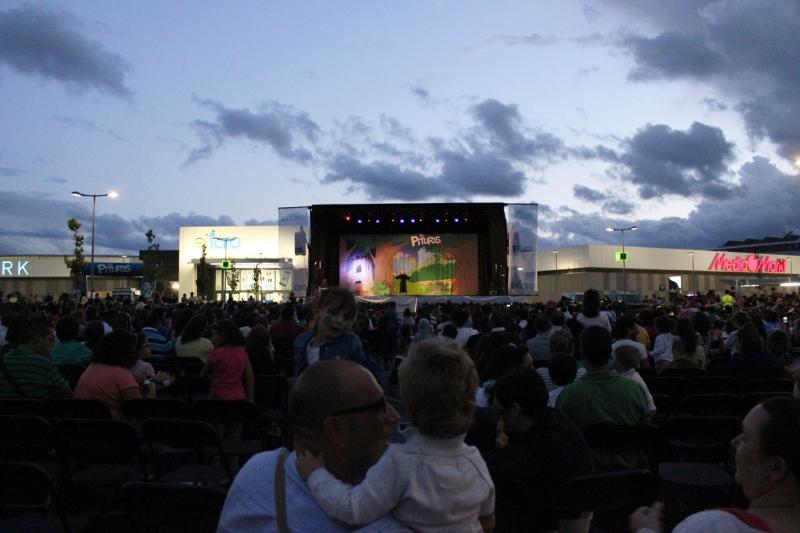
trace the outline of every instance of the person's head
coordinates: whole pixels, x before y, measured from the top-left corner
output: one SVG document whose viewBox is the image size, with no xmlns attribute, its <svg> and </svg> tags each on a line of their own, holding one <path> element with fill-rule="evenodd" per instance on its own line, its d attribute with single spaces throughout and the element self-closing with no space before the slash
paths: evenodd
<svg viewBox="0 0 800 533">
<path fill-rule="evenodd" d="M 779 329 L 774 329 L 767 335 L 766 350 L 768 353 L 783 356 L 792 352 L 791 339 L 789 335 L 785 330 Z"/>
<path fill-rule="evenodd" d="M 180 337 L 181 343 L 188 343 L 201 338 L 205 332 L 208 323 L 204 315 L 200 314 L 197 314 L 190 319 L 183 328 L 182 333 Z"/>
<path fill-rule="evenodd" d="M 421 318 L 417 324 L 417 330 L 418 334 L 424 335 L 428 335 L 432 333 L 432 326 L 430 321 L 426 318 Z"/>
<path fill-rule="evenodd" d="M 97 320 L 92 321 L 87 323 L 84 332 L 85 343 L 88 348 L 92 349 L 105 333 L 104 327 L 101 321 Z"/>
<path fill-rule="evenodd" d="M 251 330 L 246 339 L 246 351 L 250 354 L 261 352 L 269 352 L 271 343 L 270 335 L 268 329 L 264 324 L 258 323 Z"/>
<path fill-rule="evenodd" d="M 145 360 L 150 358 L 151 354 L 148 337 L 142 333 L 138 333 L 136 336 L 136 352 L 139 359 Z"/>
<path fill-rule="evenodd" d="M 295 433 L 295 448 L 324 452 L 327 468 L 339 479 L 348 483 L 357 483 L 369 467 L 381 457 L 387 445 L 387 437 L 399 420 L 397 411 L 386 401 L 382 390 L 370 372 L 357 363 L 344 360 L 324 360 L 311 365 L 300 375 L 291 388 L 288 401 L 288 416 Z"/>
<path fill-rule="evenodd" d="M 549 346 L 551 354 L 563 353 L 572 354 L 574 353 L 574 343 L 572 335 L 568 329 L 562 329 L 554 332 L 550 335 L 549 342 Z"/>
<path fill-rule="evenodd" d="M 552 324 L 549 318 L 544 314 L 540 314 L 535 320 L 535 327 L 537 334 L 545 334 L 549 332 L 552 328 Z"/>
<path fill-rule="evenodd" d="M 577 362 L 571 354 L 565 353 L 559 353 L 550 358 L 548 368 L 549 374 L 552 382 L 558 386 L 564 386 L 572 383 L 575 379 L 577 372 Z"/>
<path fill-rule="evenodd" d="M 520 368 L 510 373 L 498 380 L 494 388 L 495 404 L 501 409 L 505 427 L 507 433 L 523 433 L 533 424 L 541 418 L 546 408 L 548 399 L 547 389 L 540 375 L 533 368 Z"/>
<path fill-rule="evenodd" d="M 289 321 L 294 319 L 295 314 L 295 310 L 294 305 L 286 304 L 281 307 L 280 312 L 280 317 L 282 320 Z"/>
<path fill-rule="evenodd" d="M 639 351 L 636 347 L 629 345 L 620 345 L 614 351 L 614 360 L 616 369 L 621 372 L 625 372 L 629 370 L 638 368 L 640 363 L 640 355 Z"/>
<path fill-rule="evenodd" d="M 764 346 L 763 340 L 758 331 L 753 323 L 748 321 L 737 330 L 736 337 L 736 341 L 739 348 L 739 352 L 744 354 L 751 353 L 759 353 L 763 352 Z"/>
<path fill-rule="evenodd" d="M 18 341 L 20 348 L 40 355 L 49 357 L 54 349 L 56 339 L 55 333 L 49 321 L 43 317 L 31 317 L 19 331 Z"/>
<path fill-rule="evenodd" d="M 611 351 L 612 342 L 610 334 L 606 329 L 600 326 L 590 326 L 581 331 L 580 344 L 581 353 L 583 358 L 589 366 L 597 368 L 607 366 Z"/>
<path fill-rule="evenodd" d="M 735 450 L 736 480 L 741 486 L 746 497 L 751 501 L 782 487 L 796 494 L 800 494 L 800 400 L 783 396 L 771 398 L 753 408 L 742 421 L 742 433 L 731 442 Z"/>
<path fill-rule="evenodd" d="M 245 340 L 240 330 L 232 320 L 228 319 L 216 321 L 211 327 L 211 340 L 214 347 L 225 346 L 245 346 Z"/>
<path fill-rule="evenodd" d="M 629 339 L 636 335 L 637 331 L 636 325 L 634 319 L 627 315 L 619 315 L 614 328 L 614 335 L 616 339 Z"/>
<path fill-rule="evenodd" d="M 690 318 L 679 318 L 676 323 L 676 334 L 680 339 L 684 353 L 693 355 L 697 347 L 697 335 Z"/>
<path fill-rule="evenodd" d="M 456 307 L 452 312 L 451 317 L 453 324 L 458 328 L 462 328 L 466 323 L 469 316 L 466 310 L 460 307 Z"/>
<path fill-rule="evenodd" d="M 478 376 L 472 360 L 458 344 L 434 338 L 414 344 L 399 369 L 400 391 L 412 422 L 423 434 L 444 438 L 457 436 L 469 430 L 475 406 L 475 397 L 478 385 Z"/>
<path fill-rule="evenodd" d="M 132 367 L 138 360 L 137 344 L 137 336 L 131 332 L 118 330 L 102 336 L 93 349 L 92 362 L 99 363 L 126 368 Z"/>
<path fill-rule="evenodd" d="M 69 315 L 65 315 L 58 320 L 56 324 L 55 331 L 59 341 L 63 342 L 76 341 L 79 335 L 79 324 L 73 316 Z"/>
<path fill-rule="evenodd" d="M 509 371 L 519 367 L 530 367 L 533 363 L 530 354 L 511 344 L 501 344 L 493 349 L 487 356 L 485 375 L 480 376 L 485 380 L 498 379 Z"/>
<path fill-rule="evenodd" d="M 451 323 L 447 323 L 442 329 L 442 336 L 452 339 L 456 339 L 458 334 L 458 330 L 456 326 Z"/>
<path fill-rule="evenodd" d="M 119 313 L 113 319 L 110 324 L 114 330 L 132 331 L 132 320 L 130 315 L 126 313 Z"/>
<path fill-rule="evenodd" d="M 332 340 L 352 331 L 353 326 L 357 313 L 357 308 L 355 298 L 352 292 L 342 287 L 331 287 L 323 292 L 317 304 L 311 329 L 327 339 Z"/>
<path fill-rule="evenodd" d="M 656 329 L 659 334 L 672 333 L 673 331 L 674 323 L 672 319 L 666 314 L 662 314 L 655 319 L 655 325 Z"/>
<path fill-rule="evenodd" d="M 585 317 L 594 317 L 599 315 L 601 300 L 600 293 L 595 289 L 587 289 L 584 293 L 584 298 L 582 304 L 582 312 Z"/>
</svg>

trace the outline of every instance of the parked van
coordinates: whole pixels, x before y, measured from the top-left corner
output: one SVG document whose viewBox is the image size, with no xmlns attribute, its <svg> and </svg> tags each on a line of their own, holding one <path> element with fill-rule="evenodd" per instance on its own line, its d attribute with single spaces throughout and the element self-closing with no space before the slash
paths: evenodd
<svg viewBox="0 0 800 533">
<path fill-rule="evenodd" d="M 112 296 L 114 299 L 130 301 L 137 301 L 142 292 L 139 289 L 128 287 L 124 288 L 114 288 L 112 291 Z"/>
</svg>

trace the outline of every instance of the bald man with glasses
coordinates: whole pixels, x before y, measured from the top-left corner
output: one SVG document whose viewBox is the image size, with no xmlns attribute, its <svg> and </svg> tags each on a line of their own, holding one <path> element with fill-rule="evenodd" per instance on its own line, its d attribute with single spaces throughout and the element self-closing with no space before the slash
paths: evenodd
<svg viewBox="0 0 800 533">
<path fill-rule="evenodd" d="M 327 360 L 310 365 L 295 382 L 289 396 L 289 417 L 294 433 L 294 448 L 298 451 L 309 450 L 315 454 L 323 453 L 327 470 L 344 483 L 357 484 L 386 450 L 388 436 L 399 421 L 399 414 L 386 400 L 382 390 L 370 372 L 360 364 L 344 360 Z M 344 532 L 352 530 L 333 521 L 316 502 L 296 468 L 295 453 L 281 449 L 257 454 L 242 468 L 229 491 L 218 527 L 218 533 L 249 532 Z M 366 532 L 392 532 L 409 531 L 388 515 L 358 530 Z"/>
</svg>

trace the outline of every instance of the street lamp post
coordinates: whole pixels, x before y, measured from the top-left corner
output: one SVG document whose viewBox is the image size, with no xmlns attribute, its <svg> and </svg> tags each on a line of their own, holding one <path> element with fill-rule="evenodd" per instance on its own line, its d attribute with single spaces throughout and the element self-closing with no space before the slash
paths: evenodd
<svg viewBox="0 0 800 533">
<path fill-rule="evenodd" d="M 618 231 L 621 233 L 621 240 L 623 263 L 623 305 L 627 304 L 627 284 L 626 261 L 625 247 L 624 234 L 627 231 L 636 231 L 640 228 L 636 225 L 625 228 L 615 228 L 610 226 L 605 228 L 607 232 L 611 232 Z"/>
<path fill-rule="evenodd" d="M 559 279 L 558 258 L 559 250 L 554 248 L 553 253 L 555 257 L 555 267 L 556 275 L 555 280 L 556 298 L 560 301 L 559 283 Z"/>
<path fill-rule="evenodd" d="M 90 299 L 94 297 L 94 283 L 95 263 L 94 259 L 95 255 L 95 225 L 96 203 L 96 198 L 101 197 L 118 198 L 118 193 L 114 191 L 109 191 L 108 193 L 98 194 L 89 194 L 76 191 L 72 191 L 72 196 L 79 197 L 92 197 L 92 224 L 91 247 L 91 261 L 89 285 L 88 290 Z"/>
<path fill-rule="evenodd" d="M 237 237 L 212 237 L 216 240 L 224 242 L 224 261 L 227 262 L 227 253 L 228 243 L 232 241 L 237 239 Z M 222 272 L 222 301 L 224 306 L 225 300 L 225 288 L 227 281 L 227 269 L 223 267 Z"/>
<path fill-rule="evenodd" d="M 691 281 L 690 285 L 692 289 L 694 289 L 696 293 L 699 293 L 698 287 L 696 287 L 695 278 L 695 273 L 694 252 L 690 250 L 689 255 L 691 258 Z"/>
</svg>

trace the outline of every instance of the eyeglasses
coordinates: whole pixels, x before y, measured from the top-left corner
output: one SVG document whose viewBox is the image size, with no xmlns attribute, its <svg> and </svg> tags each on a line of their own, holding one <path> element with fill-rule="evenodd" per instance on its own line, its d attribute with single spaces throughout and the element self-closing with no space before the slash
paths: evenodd
<svg viewBox="0 0 800 533">
<path fill-rule="evenodd" d="M 338 410 L 328 416 L 340 416 L 372 411 L 382 412 L 386 412 L 386 401 L 385 396 L 381 396 L 380 399 L 369 404 L 348 408 Z"/>
</svg>

